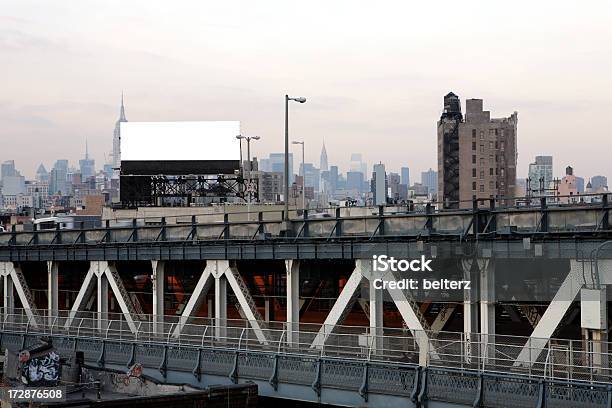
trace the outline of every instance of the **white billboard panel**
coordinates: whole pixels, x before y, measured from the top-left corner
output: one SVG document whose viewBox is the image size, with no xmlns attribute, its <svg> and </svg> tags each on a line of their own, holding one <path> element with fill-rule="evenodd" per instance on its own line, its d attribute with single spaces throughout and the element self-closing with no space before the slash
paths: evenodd
<svg viewBox="0 0 612 408">
<path fill-rule="evenodd" d="M 193 160 L 240 160 L 239 142 L 235 136 L 240 134 L 240 121 L 187 121 L 185 122 L 124 122 L 120 123 L 121 141 L 121 161 L 128 161 Z"/>
</svg>

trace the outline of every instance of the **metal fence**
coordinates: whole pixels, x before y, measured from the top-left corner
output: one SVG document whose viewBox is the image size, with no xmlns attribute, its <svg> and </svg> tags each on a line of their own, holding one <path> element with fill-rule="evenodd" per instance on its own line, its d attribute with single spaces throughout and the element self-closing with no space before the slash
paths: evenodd
<svg viewBox="0 0 612 408">
<path fill-rule="evenodd" d="M 210 318 L 193 318 L 183 321 L 177 316 L 166 316 L 163 321 L 155 322 L 152 315 L 142 315 L 135 323 L 136 329 L 132 330 L 122 314 L 108 314 L 107 318 L 99 318 L 96 312 L 82 312 L 70 318 L 68 310 L 57 316 L 48 316 L 45 310 L 35 311 L 29 315 L 25 310 L 16 310 L 15 314 L 2 314 L 0 332 L 25 333 L 39 335 L 63 335 L 84 338 L 111 339 L 130 342 L 181 345 L 199 347 L 295 354 L 316 357 L 340 358 L 369 361 L 419 364 L 426 360 L 428 366 L 486 372 L 513 373 L 535 378 L 612 383 L 612 360 L 609 342 L 561 339 L 540 340 L 528 337 L 455 332 L 421 332 L 400 328 L 374 328 L 359 326 L 344 326 L 324 327 L 320 324 L 273 322 L 251 322 L 247 320 L 227 319 L 217 322 Z M 319 347 L 312 344 L 319 333 L 326 333 L 326 339 Z M 519 359 L 519 354 L 525 349 L 533 361 Z"/>
</svg>

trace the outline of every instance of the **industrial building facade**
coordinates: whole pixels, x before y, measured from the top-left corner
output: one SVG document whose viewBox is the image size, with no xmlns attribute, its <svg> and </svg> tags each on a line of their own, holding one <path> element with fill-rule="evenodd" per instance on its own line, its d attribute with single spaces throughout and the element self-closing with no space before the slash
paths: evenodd
<svg viewBox="0 0 612 408">
<path fill-rule="evenodd" d="M 462 116 L 460 98 L 451 92 L 444 97 L 444 110 L 438 123 L 438 200 L 443 202 L 445 208 L 470 208 L 474 199 L 496 198 L 508 204 L 503 198 L 515 196 L 517 152 L 517 111 L 505 118 L 490 118 L 490 111 L 483 111 L 483 99 L 466 99 L 466 114 Z"/>
</svg>

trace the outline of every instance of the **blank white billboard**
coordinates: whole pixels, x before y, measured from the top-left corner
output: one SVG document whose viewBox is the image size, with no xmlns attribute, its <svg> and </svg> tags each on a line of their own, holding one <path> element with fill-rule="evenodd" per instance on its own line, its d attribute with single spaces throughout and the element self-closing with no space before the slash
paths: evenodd
<svg viewBox="0 0 612 408">
<path fill-rule="evenodd" d="M 124 122 L 120 123 L 121 145 L 121 161 L 198 160 L 240 160 L 239 142 L 235 137 L 240 134 L 240 121 L 187 121 L 185 122 Z"/>
</svg>

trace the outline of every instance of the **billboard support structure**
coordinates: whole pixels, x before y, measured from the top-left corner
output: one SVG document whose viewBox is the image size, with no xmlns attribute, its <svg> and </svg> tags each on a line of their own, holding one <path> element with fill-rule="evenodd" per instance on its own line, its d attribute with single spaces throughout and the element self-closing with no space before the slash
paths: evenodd
<svg viewBox="0 0 612 408">
<path fill-rule="evenodd" d="M 236 136 L 240 131 L 240 122 L 234 121 L 219 122 L 127 122 L 121 124 L 122 157 L 120 175 L 120 199 L 122 207 L 157 206 L 181 206 L 202 205 L 239 200 L 244 201 L 247 194 L 247 184 L 241 171 Z"/>
</svg>

